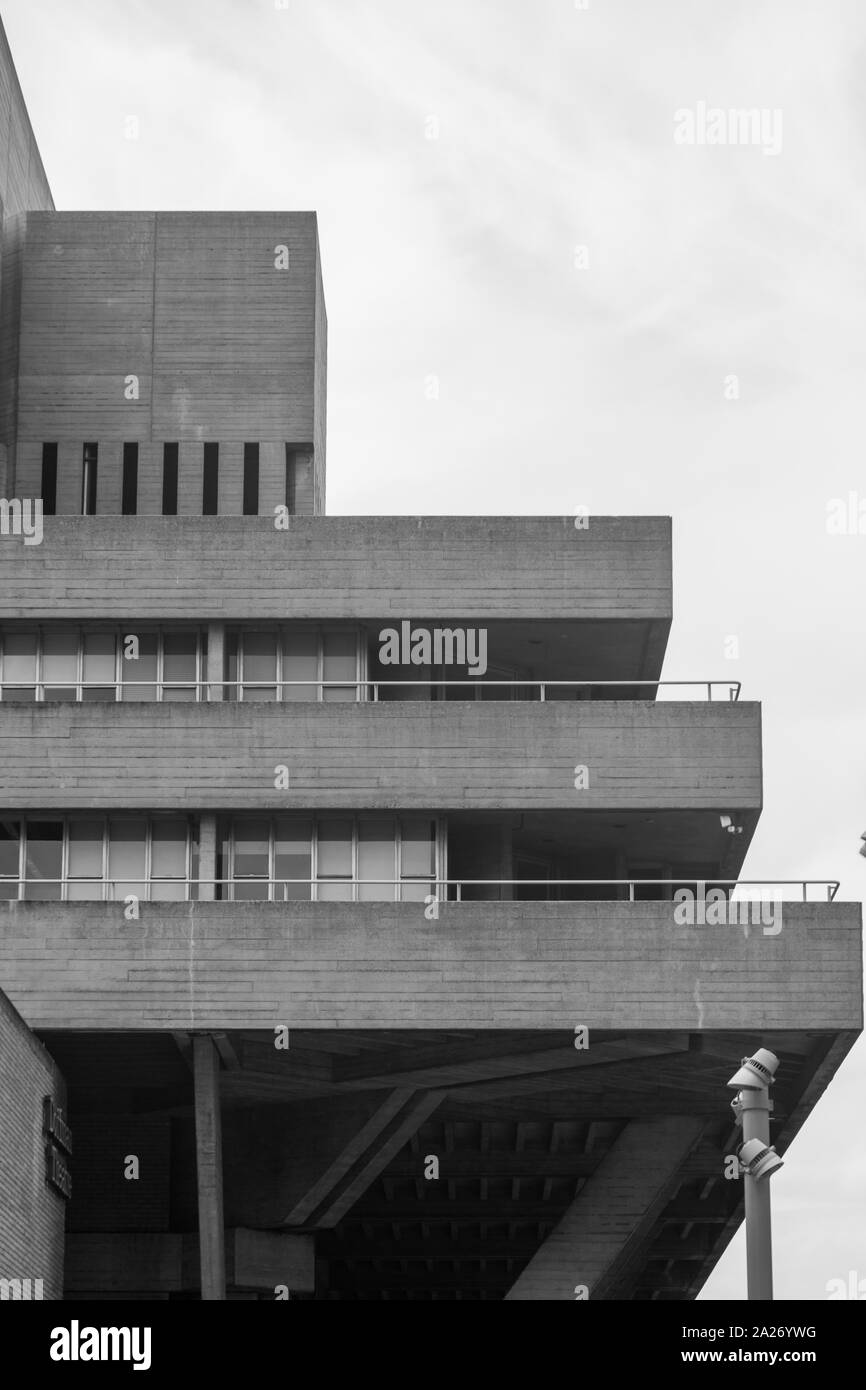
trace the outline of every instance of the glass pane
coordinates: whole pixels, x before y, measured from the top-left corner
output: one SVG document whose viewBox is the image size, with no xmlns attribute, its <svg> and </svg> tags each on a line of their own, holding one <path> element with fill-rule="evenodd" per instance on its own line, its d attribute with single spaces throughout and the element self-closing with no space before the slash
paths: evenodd
<svg viewBox="0 0 866 1390">
<path fill-rule="evenodd" d="M 96 685 L 89 688 L 85 685 L 82 692 L 82 700 L 96 700 L 115 699 L 115 663 L 116 641 L 115 634 L 111 632 L 93 632 L 83 634 L 83 671 L 82 678 L 84 682 L 106 682 L 102 686 Z"/>
<path fill-rule="evenodd" d="M 109 896 L 113 899 L 120 899 L 132 893 L 145 898 L 145 862 L 146 820 L 142 818 L 110 820 L 109 824 L 109 859 L 108 878 L 118 880 L 109 890 Z"/>
<path fill-rule="evenodd" d="M 43 632 L 42 661 L 42 669 L 43 695 L 45 700 L 74 700 L 76 696 L 78 653 L 78 631 Z"/>
<path fill-rule="evenodd" d="M 185 883 L 179 880 L 173 881 L 159 881 L 153 880 L 150 885 L 149 901 L 182 901 L 186 899 L 187 892 Z"/>
<path fill-rule="evenodd" d="M 36 655 L 37 640 L 35 633 L 22 633 L 6 632 L 3 639 L 3 699 L 11 701 L 35 701 Z M 27 688 L 20 690 L 8 689 L 8 682 L 23 682 Z"/>
<path fill-rule="evenodd" d="M 317 887 L 317 901 L 353 901 L 353 886 L 351 882 L 329 881 L 319 880 Z"/>
<path fill-rule="evenodd" d="M 101 878 L 103 873 L 103 823 L 101 819 L 74 819 L 69 822 L 68 877 L 73 878 Z"/>
<path fill-rule="evenodd" d="M 352 872 L 352 833 L 353 823 L 350 818 L 320 821 L 318 829 L 318 864 L 317 871 L 319 877 L 340 875 L 350 877 Z"/>
<path fill-rule="evenodd" d="M 271 632 L 251 632 L 243 633 L 243 681 L 274 682 L 276 678 L 276 634 Z M 273 700 L 275 696 L 275 687 L 244 685 L 243 700 Z"/>
<path fill-rule="evenodd" d="M 387 900 L 395 901 L 394 883 L 396 854 L 395 843 L 395 828 L 393 818 L 363 820 L 359 826 L 358 879 L 380 880 L 359 888 L 359 901 Z"/>
<path fill-rule="evenodd" d="M 195 681 L 197 669 L 197 633 L 172 633 L 164 633 L 163 642 L 163 682 Z M 195 699 L 195 686 L 191 685 L 187 688 L 170 688 L 164 684 L 163 699 L 167 701 L 187 701 Z"/>
<path fill-rule="evenodd" d="M 151 874 L 152 879 L 170 877 L 185 878 L 187 870 L 187 825 L 185 820 L 178 818 L 167 820 L 155 820 L 152 825 Z"/>
<path fill-rule="evenodd" d="M 156 680 L 157 668 L 157 634 L 153 633 L 138 634 L 138 658 L 126 654 L 134 649 L 127 638 L 135 634 L 125 634 L 122 643 L 121 677 L 124 683 L 122 697 L 124 701 L 156 700 L 157 696 Z M 133 682 L 144 682 L 147 684 L 130 684 Z"/>
<path fill-rule="evenodd" d="M 25 878 L 36 881 L 25 888 L 25 896 L 29 899 L 58 901 L 62 895 L 60 882 L 40 883 L 39 880 L 60 880 L 62 868 L 62 844 L 63 826 L 61 821 L 29 821 L 26 830 L 27 843 L 25 866 Z"/>
<path fill-rule="evenodd" d="M 105 893 L 105 888 L 103 879 L 86 879 L 82 878 L 67 882 L 66 901 L 103 901 Z"/>
<path fill-rule="evenodd" d="M 236 878 L 231 889 L 232 898 L 236 901 L 259 900 L 267 900 L 269 896 L 269 887 L 267 881 L 263 879 L 240 879 Z"/>
<path fill-rule="evenodd" d="M 267 878 L 269 871 L 269 843 L 270 823 L 265 818 L 255 820 L 239 820 L 235 822 L 234 831 L 235 848 L 234 853 L 234 878 L 255 875 Z"/>
<path fill-rule="evenodd" d="M 431 820 L 412 820 L 404 819 L 401 823 L 402 850 L 401 859 L 401 873 L 403 877 L 430 875 L 435 874 L 435 822 Z"/>
<path fill-rule="evenodd" d="M 312 825 L 310 820 L 281 817 L 275 823 L 275 879 L 307 879 L 307 883 L 278 883 L 275 888 L 274 896 L 277 901 L 309 900 L 311 895 L 310 881 L 312 870 L 311 847 Z"/>
<path fill-rule="evenodd" d="M 0 875 L 18 877 L 19 865 L 20 821 L 4 820 L 0 822 Z"/>
<path fill-rule="evenodd" d="M 283 633 L 283 680 L 312 682 L 306 686 L 284 686 L 283 691 L 283 699 L 297 701 L 318 699 L 318 688 L 316 683 L 318 675 L 318 635 L 313 631 L 294 632 Z"/>
<path fill-rule="evenodd" d="M 405 880 L 401 883 L 400 892 L 400 902 L 424 902 L 427 896 L 436 893 L 435 885 L 429 880 L 414 882 Z M 444 888 L 439 891 L 444 892 Z"/>
<path fill-rule="evenodd" d="M 326 632 L 323 636 L 323 681 L 350 680 L 357 680 L 356 636 L 354 632 Z M 323 700 L 333 702 L 355 701 L 356 697 L 355 686 L 345 689 L 324 687 L 323 692 Z"/>
</svg>

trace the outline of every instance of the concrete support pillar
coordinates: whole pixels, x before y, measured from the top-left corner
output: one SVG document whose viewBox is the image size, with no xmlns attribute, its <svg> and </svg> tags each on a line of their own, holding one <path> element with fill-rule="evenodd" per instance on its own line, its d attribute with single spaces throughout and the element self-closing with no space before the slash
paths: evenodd
<svg viewBox="0 0 866 1390">
<path fill-rule="evenodd" d="M 199 1226 L 199 1241 L 202 1301 L 224 1301 L 226 1297 L 223 1191 L 222 1142 L 219 1084 L 219 1056 L 210 1035 L 196 1034 L 193 1038 L 197 1182 Z"/>
<path fill-rule="evenodd" d="M 215 889 L 217 846 L 217 822 L 215 814 L 203 813 L 200 817 L 199 830 L 199 901 L 214 901 L 217 895 Z"/>
<path fill-rule="evenodd" d="M 210 701 L 221 701 L 224 697 L 223 682 L 225 671 L 225 628 L 223 623 L 213 622 L 208 624 L 207 665 L 205 678 L 209 683 L 204 696 Z"/>
<path fill-rule="evenodd" d="M 509 880 L 514 878 L 512 844 L 512 826 L 507 824 L 501 827 L 500 836 L 500 879 Z M 504 882 L 501 891 L 501 900 L 512 900 L 514 896 L 514 888 L 512 884 Z"/>
</svg>

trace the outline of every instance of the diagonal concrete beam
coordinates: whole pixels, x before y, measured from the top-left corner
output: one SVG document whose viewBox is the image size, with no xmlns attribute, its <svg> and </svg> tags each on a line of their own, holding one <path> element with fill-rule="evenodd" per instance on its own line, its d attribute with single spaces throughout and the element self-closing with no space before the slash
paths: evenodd
<svg viewBox="0 0 866 1390">
<path fill-rule="evenodd" d="M 372 1111 L 364 1123 L 357 1122 L 331 1129 L 328 1135 L 308 1134 L 308 1142 L 318 1161 L 318 1174 L 294 1204 L 284 1219 L 286 1225 L 313 1224 L 317 1226 L 333 1226 L 366 1189 L 440 1102 L 441 1096 L 434 1092 L 422 1092 L 401 1088 L 392 1090 Z M 329 1103 L 336 1112 L 340 1108 L 340 1098 Z"/>
<path fill-rule="evenodd" d="M 559 1222 L 505 1296 L 510 1301 L 574 1301 L 576 1286 L 586 1286 L 590 1300 L 610 1298 L 616 1283 L 645 1250 L 658 1217 L 681 1179 L 681 1168 L 700 1139 L 705 1121 L 691 1116 L 674 1116 L 629 1122 Z"/>
</svg>

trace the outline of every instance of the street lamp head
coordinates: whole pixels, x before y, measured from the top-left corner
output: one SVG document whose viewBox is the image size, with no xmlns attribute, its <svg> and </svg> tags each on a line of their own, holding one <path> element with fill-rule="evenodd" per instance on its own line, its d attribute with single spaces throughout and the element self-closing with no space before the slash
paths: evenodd
<svg viewBox="0 0 866 1390">
<path fill-rule="evenodd" d="M 773 1082 L 779 1063 L 778 1057 L 766 1048 L 760 1048 L 751 1056 L 742 1060 L 741 1066 L 727 1084 L 732 1089 L 756 1089 L 769 1086 Z"/>
<path fill-rule="evenodd" d="M 738 1155 L 739 1163 L 753 1179 L 758 1180 L 770 1176 L 784 1164 L 784 1160 L 780 1158 L 773 1146 L 767 1146 L 759 1139 L 755 1138 L 747 1141 L 740 1147 Z"/>
</svg>

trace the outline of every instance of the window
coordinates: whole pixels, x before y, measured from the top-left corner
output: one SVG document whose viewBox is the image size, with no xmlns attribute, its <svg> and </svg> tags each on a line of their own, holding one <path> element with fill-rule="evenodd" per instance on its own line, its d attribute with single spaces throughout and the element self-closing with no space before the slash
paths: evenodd
<svg viewBox="0 0 866 1390">
<path fill-rule="evenodd" d="M 335 631 L 322 633 L 323 664 L 322 677 L 326 683 L 323 687 L 322 699 L 326 702 L 340 702 L 355 701 L 357 697 L 357 686 L 351 684 L 336 686 L 330 683 L 338 681 L 353 681 L 357 679 L 357 641 L 355 632 Z"/>
<path fill-rule="evenodd" d="M 95 515 L 97 500 L 97 479 L 98 447 L 97 443 L 84 443 L 83 448 L 82 491 L 82 498 L 81 509 L 82 515 Z"/>
<path fill-rule="evenodd" d="M 162 515 L 176 515 L 178 504 L 178 459 L 179 447 L 176 443 L 165 443 L 163 447 Z"/>
<path fill-rule="evenodd" d="M 131 817 L 77 816 L 53 819 L 30 817 L 19 820 L 0 820 L 0 898 L 48 901 L 121 901 L 132 893 L 146 901 L 180 901 L 197 895 L 197 885 L 188 887 L 187 878 L 197 871 L 196 837 L 194 827 L 182 817 Z"/>
<path fill-rule="evenodd" d="M 68 826 L 67 870 L 67 901 L 102 899 L 102 882 L 106 875 L 104 849 L 104 823 L 102 818 L 71 820 Z"/>
<path fill-rule="evenodd" d="M 196 629 L 154 630 L 135 633 L 113 629 L 90 630 L 68 627 L 60 629 L 0 630 L 0 700 L 12 702 L 136 700 L 143 701 L 195 701 L 204 698 L 202 687 L 207 641 L 206 634 Z"/>
<path fill-rule="evenodd" d="M 349 818 L 324 819 L 318 823 L 316 886 L 318 901 L 353 901 L 353 821 Z"/>
<path fill-rule="evenodd" d="M 25 824 L 24 845 L 24 898 L 28 900 L 49 901 L 61 900 L 62 893 L 63 820 L 29 821 Z"/>
<path fill-rule="evenodd" d="M 198 678 L 198 633 L 167 632 L 162 635 L 162 673 L 161 677 L 162 697 L 164 701 L 195 701 L 197 697 L 196 682 Z"/>
<path fill-rule="evenodd" d="M 69 701 L 77 698 L 79 636 L 77 630 L 66 630 L 42 633 L 41 690 L 43 701 Z"/>
<path fill-rule="evenodd" d="M 244 443 L 243 473 L 243 515 L 257 515 L 259 507 L 259 443 Z"/>
<path fill-rule="evenodd" d="M 290 701 L 355 701 L 365 698 L 365 689 L 360 683 L 363 678 L 365 648 L 356 629 L 333 629 L 299 625 L 285 628 L 235 630 L 226 634 L 226 679 L 229 684 L 228 699 L 268 701 L 279 699 Z"/>
<path fill-rule="evenodd" d="M 154 632 L 129 633 L 122 637 L 121 679 L 123 683 L 121 698 L 125 701 L 156 701 L 158 692 L 157 683 L 159 655 L 159 635 Z"/>
<path fill-rule="evenodd" d="M 138 457 L 139 449 L 137 443 L 123 443 L 122 499 L 121 509 L 123 515 L 135 515 L 137 511 L 138 471 Z"/>
<path fill-rule="evenodd" d="M 219 508 L 219 445 L 215 443 L 205 443 L 203 457 L 203 486 L 202 515 L 217 515 Z"/>
<path fill-rule="evenodd" d="M 275 632 L 266 632 L 249 631 L 244 634 L 243 653 L 243 681 L 253 683 L 241 686 L 241 698 L 246 701 L 273 701 L 276 697 L 277 640 Z"/>
<path fill-rule="evenodd" d="M 239 821 L 234 833 L 234 856 L 233 860 L 234 900 L 268 899 L 270 894 L 268 881 L 270 877 L 270 825 L 266 819 Z"/>
<path fill-rule="evenodd" d="M 281 687 L 281 698 L 290 701 L 306 701 L 318 699 L 321 695 L 318 687 L 321 634 L 312 629 L 284 630 L 282 638 L 282 679 L 291 683 Z"/>
<path fill-rule="evenodd" d="M 274 898 L 279 901 L 310 900 L 310 882 L 312 875 L 312 822 L 309 818 L 287 817 L 276 819 L 274 830 L 274 879 L 283 881 L 275 884 Z"/>
<path fill-rule="evenodd" d="M 356 816 L 321 816 L 238 817 L 221 823 L 219 876 L 229 881 L 216 895 L 234 900 L 309 901 L 386 901 L 421 902 L 435 890 L 436 879 L 444 877 L 444 828 L 431 816 L 360 815 Z"/>
<path fill-rule="evenodd" d="M 57 469 L 58 447 L 57 443 L 43 443 L 42 450 L 41 494 L 43 505 L 43 514 L 48 515 L 56 515 L 57 484 Z"/>
<path fill-rule="evenodd" d="M 19 895 L 19 888 L 21 844 L 21 822 L 17 820 L 0 819 L 0 899 L 17 899 Z"/>
<path fill-rule="evenodd" d="M 82 636 L 82 691 L 81 698 L 85 701 L 116 700 L 117 638 L 115 632 L 84 632 Z"/>
<path fill-rule="evenodd" d="M 2 697 L 4 701 L 19 702 L 34 702 L 37 697 L 36 679 L 38 646 L 38 635 L 33 632 L 6 631 L 2 638 L 2 662 L 0 666 L 2 673 Z"/>
</svg>

